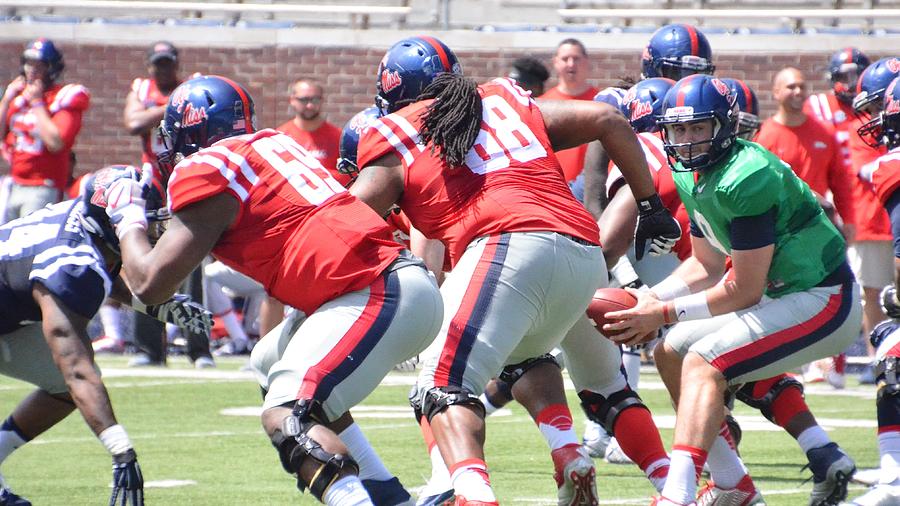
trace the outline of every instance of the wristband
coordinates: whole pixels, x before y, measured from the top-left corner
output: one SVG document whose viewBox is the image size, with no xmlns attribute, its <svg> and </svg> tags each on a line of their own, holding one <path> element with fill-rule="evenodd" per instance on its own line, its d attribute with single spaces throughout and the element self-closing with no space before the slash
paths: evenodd
<svg viewBox="0 0 900 506">
<path fill-rule="evenodd" d="M 670 316 L 670 312 L 672 308 L 673 304 L 670 300 L 664 303 L 664 310 L 663 315 L 664 323 L 667 325 L 672 324 L 673 322 Z"/>
<path fill-rule="evenodd" d="M 681 321 L 703 319 L 709 318 L 712 316 L 710 312 L 705 291 L 698 293 L 679 297 L 670 302 L 674 305 L 676 320 Z"/>
<path fill-rule="evenodd" d="M 132 444 L 124 428 L 120 424 L 116 424 L 109 427 L 100 433 L 98 437 L 111 455 L 120 455 L 132 449 Z"/>
<path fill-rule="evenodd" d="M 691 293 L 689 286 L 677 275 L 670 275 L 662 281 L 654 286 L 650 289 L 660 301 L 670 301 L 680 297 L 690 295 Z"/>
</svg>

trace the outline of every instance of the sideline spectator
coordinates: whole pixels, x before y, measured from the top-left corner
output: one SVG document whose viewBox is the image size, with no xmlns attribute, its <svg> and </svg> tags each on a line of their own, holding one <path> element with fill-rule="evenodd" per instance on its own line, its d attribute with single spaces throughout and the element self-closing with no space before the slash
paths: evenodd
<svg viewBox="0 0 900 506">
<path fill-rule="evenodd" d="M 70 174 L 70 154 L 81 127 L 83 114 L 90 104 L 89 90 L 79 84 L 62 85 L 57 82 L 65 66 L 62 54 L 49 39 L 39 38 L 26 45 L 21 57 L 21 74 L 8 85 L 0 102 L 0 135 L 10 156 L 10 171 L 13 181 L 5 210 L 7 220 L 16 219 L 44 206 L 61 200 Z"/>
<path fill-rule="evenodd" d="M 589 60 L 584 43 L 571 37 L 560 42 L 553 60 L 553 65 L 558 81 L 557 85 L 546 92 L 539 98 L 558 100 L 592 100 L 599 90 L 587 82 L 589 67 Z M 577 147 L 556 152 L 556 156 L 562 168 L 566 180 L 572 187 L 577 199 L 581 200 L 583 195 L 583 185 L 582 181 L 574 182 L 581 175 L 587 145 L 582 145 Z"/>
<path fill-rule="evenodd" d="M 337 160 L 339 156 L 339 144 L 341 129 L 325 119 L 321 112 L 324 96 L 324 90 L 321 84 L 309 78 L 304 78 L 296 81 L 289 89 L 289 104 L 295 115 L 292 119 L 282 124 L 276 129 L 286 134 L 303 147 L 326 168 L 333 177 L 345 186 L 350 182 L 350 177 L 337 171 Z"/>
</svg>

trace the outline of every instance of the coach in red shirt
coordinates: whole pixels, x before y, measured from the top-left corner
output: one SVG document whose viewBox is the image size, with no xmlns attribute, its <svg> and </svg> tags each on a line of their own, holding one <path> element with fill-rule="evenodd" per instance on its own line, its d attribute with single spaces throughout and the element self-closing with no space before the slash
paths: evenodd
<svg viewBox="0 0 900 506">
<path fill-rule="evenodd" d="M 836 143 L 833 128 L 804 113 L 803 106 L 808 96 L 805 78 L 800 70 L 788 66 L 776 75 L 773 85 L 773 95 L 779 106 L 776 114 L 764 122 L 755 140 L 787 163 L 802 180 L 806 182 L 822 201 L 830 190 L 832 194 L 835 207 L 843 223 L 843 232 L 851 241 L 855 232 L 855 211 L 852 194 L 853 180 L 843 162 L 840 146 Z"/>
<path fill-rule="evenodd" d="M 577 39 L 570 38 L 562 41 L 558 46 L 556 54 L 553 59 L 553 66 L 558 78 L 558 84 L 542 95 L 541 99 L 566 100 L 592 100 L 598 90 L 587 82 L 589 67 L 589 61 L 585 46 Z M 562 168 L 566 181 L 570 182 L 576 179 L 581 173 L 587 145 L 582 145 L 577 147 L 556 152 L 556 156 Z"/>
<path fill-rule="evenodd" d="M 289 104 L 295 114 L 294 118 L 277 127 L 277 130 L 287 134 L 303 147 L 327 169 L 331 175 L 343 185 L 347 185 L 350 181 L 350 177 L 337 171 L 336 165 L 339 154 L 339 144 L 341 129 L 326 120 L 321 112 L 324 96 L 323 87 L 318 82 L 305 78 L 297 81 L 289 88 Z"/>
</svg>

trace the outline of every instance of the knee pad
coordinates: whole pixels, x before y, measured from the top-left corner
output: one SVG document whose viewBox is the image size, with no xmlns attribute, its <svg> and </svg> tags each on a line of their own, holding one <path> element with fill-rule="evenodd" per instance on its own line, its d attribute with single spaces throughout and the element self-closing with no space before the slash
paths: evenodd
<svg viewBox="0 0 900 506">
<path fill-rule="evenodd" d="M 644 409 L 648 409 L 643 403 L 638 394 L 629 388 L 625 388 L 612 394 L 607 398 L 600 394 L 586 390 L 579 392 L 578 395 L 581 400 L 581 405 L 587 417 L 594 422 L 600 424 L 608 434 L 613 435 L 615 423 L 619 415 L 625 410 L 634 407 L 640 407 Z"/>
<path fill-rule="evenodd" d="M 759 382 L 750 382 L 743 385 L 735 394 L 738 399 L 748 405 L 759 410 L 770 422 L 776 423 L 774 414 L 772 407 L 774 400 L 784 391 L 789 388 L 798 388 L 802 397 L 804 390 L 803 385 L 795 379 L 789 376 L 784 376 L 772 384 L 764 394 L 760 395 L 754 395 L 754 391 Z"/>
<path fill-rule="evenodd" d="M 517 364 L 505 366 L 498 377 L 499 380 L 507 384 L 511 390 L 513 386 L 527 371 L 536 366 L 545 363 L 550 363 L 554 365 L 558 368 L 560 367 L 559 362 L 554 358 L 552 354 L 547 353 L 538 357 L 532 358 Z"/>
<path fill-rule="evenodd" d="M 277 449 L 282 465 L 287 473 L 297 475 L 297 488 L 302 491 L 309 487 L 310 493 L 321 502 L 325 493 L 332 484 L 339 479 L 345 468 L 358 475 L 359 466 L 350 455 L 336 454 L 324 450 L 321 445 L 309 435 L 308 431 L 319 423 L 310 416 L 310 412 L 321 408 L 317 401 L 301 400 L 297 404 L 292 414 L 284 419 L 280 430 L 276 430 L 271 438 L 273 446 Z M 319 466 L 309 483 L 300 474 L 301 467 L 307 459 L 311 459 Z"/>
<path fill-rule="evenodd" d="M 424 415 L 430 422 L 435 415 L 443 411 L 448 407 L 452 405 L 470 405 L 475 407 L 481 411 L 482 418 L 485 417 L 485 409 L 483 404 L 479 398 L 471 393 L 460 387 L 454 386 L 446 386 L 444 387 L 436 387 L 431 389 L 425 393 L 422 403 L 422 410 Z"/>
</svg>

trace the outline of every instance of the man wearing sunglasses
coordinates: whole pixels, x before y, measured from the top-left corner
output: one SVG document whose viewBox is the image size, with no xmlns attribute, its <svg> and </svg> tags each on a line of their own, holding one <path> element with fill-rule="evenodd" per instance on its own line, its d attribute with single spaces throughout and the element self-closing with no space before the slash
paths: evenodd
<svg viewBox="0 0 900 506">
<path fill-rule="evenodd" d="M 324 93 L 322 85 L 311 79 L 303 78 L 294 82 L 289 89 L 289 105 L 295 116 L 276 129 L 292 138 L 315 158 L 343 185 L 349 183 L 350 177 L 338 172 L 336 168 L 339 151 L 339 144 L 341 129 L 326 120 L 322 113 L 322 108 Z"/>
</svg>

